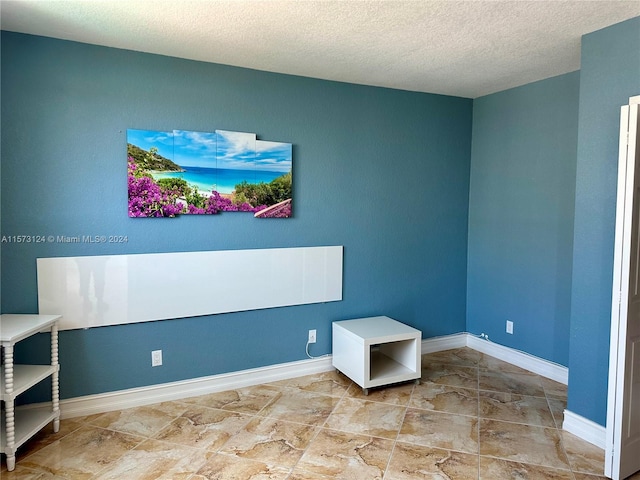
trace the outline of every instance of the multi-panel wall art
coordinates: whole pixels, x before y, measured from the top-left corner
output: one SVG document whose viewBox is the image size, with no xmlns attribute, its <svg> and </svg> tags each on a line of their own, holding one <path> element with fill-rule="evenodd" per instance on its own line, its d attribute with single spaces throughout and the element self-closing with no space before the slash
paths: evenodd
<svg viewBox="0 0 640 480">
<path fill-rule="evenodd" d="M 292 216 L 292 145 L 287 143 L 257 140 L 256 134 L 219 130 L 213 133 L 176 130 L 166 132 L 128 129 L 127 134 L 128 178 L 128 211 L 130 217 L 172 217 L 182 214 L 215 214 L 223 211 L 252 212 L 256 218 L 287 218 Z"/>
</svg>

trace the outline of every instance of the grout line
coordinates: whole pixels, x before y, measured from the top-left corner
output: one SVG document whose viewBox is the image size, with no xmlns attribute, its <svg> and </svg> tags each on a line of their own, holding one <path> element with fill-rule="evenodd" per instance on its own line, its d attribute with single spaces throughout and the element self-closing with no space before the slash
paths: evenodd
<svg viewBox="0 0 640 480">
<path fill-rule="evenodd" d="M 407 412 L 417 386 L 419 385 L 413 382 L 413 386 L 410 394 L 406 404 L 404 407 L 404 410 L 396 436 L 394 440 L 388 460 L 383 473 L 383 480 L 387 477 L 387 474 L 398 442 L 398 438 L 404 424 L 406 417 Z M 421 365 L 421 375 L 420 382 L 422 382 L 422 362 Z"/>
<path fill-rule="evenodd" d="M 302 459 L 305 455 L 310 447 L 318 437 L 322 431 L 326 429 L 325 427 L 326 423 L 331 415 L 335 410 L 335 409 L 346 396 L 350 388 L 354 385 L 353 381 L 349 380 L 349 382 L 341 396 L 325 419 L 322 425 L 316 425 L 312 426 L 315 430 L 314 434 L 307 444 L 302 453 L 298 459 L 291 468 L 289 473 L 286 478 L 289 479 Z M 342 376 L 341 372 L 338 374 Z"/>
<path fill-rule="evenodd" d="M 278 385 L 264 384 L 277 388 L 279 393 L 270 398 L 257 412 L 248 413 L 185 402 L 176 401 L 186 408 L 201 406 L 205 408 L 211 408 L 248 417 L 247 422 L 239 431 L 245 428 L 247 424 L 257 418 L 263 419 L 268 418 L 278 421 L 307 425 L 314 429 L 313 434 L 297 460 L 290 468 L 286 478 L 290 478 L 302 459 L 308 451 L 310 447 L 317 439 L 321 432 L 330 430 L 348 433 L 341 430 L 330 429 L 327 425 L 328 419 L 345 398 L 354 398 L 349 393 L 351 388 L 357 388 L 351 380 L 340 395 L 328 395 L 322 392 L 311 392 L 295 386 L 288 387 L 291 381 L 286 385 Z M 336 400 L 329 413 L 320 425 L 312 425 L 300 422 L 290 422 L 285 418 L 271 417 L 267 415 L 261 415 L 267 407 L 286 394 L 290 388 L 320 396 L 329 396 Z M 480 394 L 485 391 L 489 392 L 493 390 L 480 390 L 481 378 L 482 373 L 486 371 L 491 372 L 511 374 L 511 372 L 503 372 L 499 369 L 480 369 L 479 356 L 472 365 L 437 361 L 433 363 L 458 367 L 475 368 L 476 376 L 476 389 L 451 385 L 442 385 L 450 388 L 475 390 L 477 409 L 475 417 L 477 423 L 476 427 L 477 437 L 477 475 L 480 479 L 481 465 L 481 440 L 480 436 L 481 422 L 486 421 L 506 422 L 496 418 L 484 418 L 480 412 L 481 400 Z M 553 426 L 538 425 L 530 423 L 508 422 L 523 425 L 548 429 L 555 429 L 560 438 L 562 451 L 568 464 L 568 468 L 561 468 L 548 465 L 539 465 L 548 468 L 569 471 L 574 478 L 576 473 L 565 447 L 565 442 L 562 434 L 561 423 L 554 414 L 550 400 L 562 400 L 561 396 L 550 395 L 542 383 L 542 387 L 547 408 L 552 417 Z M 79 426 L 55 440 L 57 442 L 83 428 L 95 428 L 113 431 L 141 438 L 140 442 L 123 454 L 124 455 L 136 448 L 143 442 L 149 439 L 155 439 L 156 435 L 182 415 L 184 411 L 155 432 L 151 436 L 147 436 L 101 427 L 94 425 L 85 419 L 79 422 Z M 406 420 L 408 411 L 411 406 L 411 402 L 416 394 L 417 385 L 414 383 L 409 394 L 408 401 L 403 405 L 404 411 L 394 439 L 386 439 L 392 441 L 391 450 L 383 474 L 383 478 L 389 478 L 388 471 L 399 440 L 399 435 Z M 35 450 L 28 452 L 26 458 L 55 442 L 52 441 Z M 45 467 L 37 466 L 27 468 L 36 472 L 45 471 Z M 442 450 L 458 451 L 439 447 L 416 444 L 420 446 Z M 502 457 L 490 455 L 485 455 L 486 458 L 494 458 L 498 460 L 511 461 Z M 464 415 L 441 411 L 425 409 L 430 411 L 452 415 Z M 542 398 L 537 396 L 525 395 L 515 392 L 511 394 L 525 397 Z M 375 438 L 384 438 L 365 433 L 357 434 Z M 377 403 L 397 407 L 401 405 L 384 402 Z M 424 373 L 425 366 L 421 360 L 421 373 Z M 365 397 L 364 399 L 357 398 L 366 402 L 375 402 L 375 400 L 369 400 Z M 503 391 L 495 390 L 499 393 L 512 393 Z M 540 375 L 533 373 L 531 375 L 541 378 Z M 112 468 L 112 463 L 104 468 Z M 193 478 L 195 474 L 191 474 L 188 478 Z M 220 452 L 220 450 L 224 445 L 215 451 Z M 172 443 L 165 440 L 161 441 L 168 443 Z M 468 454 L 470 452 L 460 452 Z"/>
</svg>

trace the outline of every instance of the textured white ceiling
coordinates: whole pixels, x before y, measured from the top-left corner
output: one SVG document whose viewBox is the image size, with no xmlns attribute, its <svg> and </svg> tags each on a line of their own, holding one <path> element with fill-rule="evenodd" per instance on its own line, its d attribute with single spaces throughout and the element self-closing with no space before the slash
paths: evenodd
<svg viewBox="0 0 640 480">
<path fill-rule="evenodd" d="M 527 0 L 497 1 L 325 0 L 0 0 L 1 29 L 158 54 L 332 80 L 473 98 L 575 70 L 580 69 L 580 40 L 582 35 L 640 15 L 640 0 L 595 1 Z"/>
</svg>

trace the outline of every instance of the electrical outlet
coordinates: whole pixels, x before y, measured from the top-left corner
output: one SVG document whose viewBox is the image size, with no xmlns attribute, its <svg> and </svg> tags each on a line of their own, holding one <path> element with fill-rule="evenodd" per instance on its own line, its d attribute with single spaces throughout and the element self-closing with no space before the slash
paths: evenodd
<svg viewBox="0 0 640 480">
<path fill-rule="evenodd" d="M 316 343 L 316 330 L 314 329 L 310 330 L 309 329 L 308 338 L 308 342 L 309 344 Z"/>
<path fill-rule="evenodd" d="M 513 328 L 514 326 L 512 321 L 508 320 L 506 322 L 506 333 L 511 334 L 513 334 Z"/>
<path fill-rule="evenodd" d="M 161 366 L 162 364 L 162 350 L 156 350 L 151 352 L 152 363 L 152 367 Z"/>
</svg>

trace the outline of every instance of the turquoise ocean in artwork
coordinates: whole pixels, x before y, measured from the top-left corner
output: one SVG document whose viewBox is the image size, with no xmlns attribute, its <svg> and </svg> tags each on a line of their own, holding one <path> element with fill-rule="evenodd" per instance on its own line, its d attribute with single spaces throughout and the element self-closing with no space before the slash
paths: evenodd
<svg viewBox="0 0 640 480">
<path fill-rule="evenodd" d="M 163 178 L 182 178 L 191 186 L 196 186 L 201 193 L 210 194 L 213 189 L 222 194 L 231 194 L 234 190 L 236 185 L 245 181 L 248 183 L 256 184 L 262 182 L 269 183 L 276 178 L 285 174 L 285 172 L 266 171 L 258 170 L 242 170 L 196 167 L 181 167 L 186 171 L 180 172 L 151 172 L 154 179 L 157 180 Z"/>
</svg>

